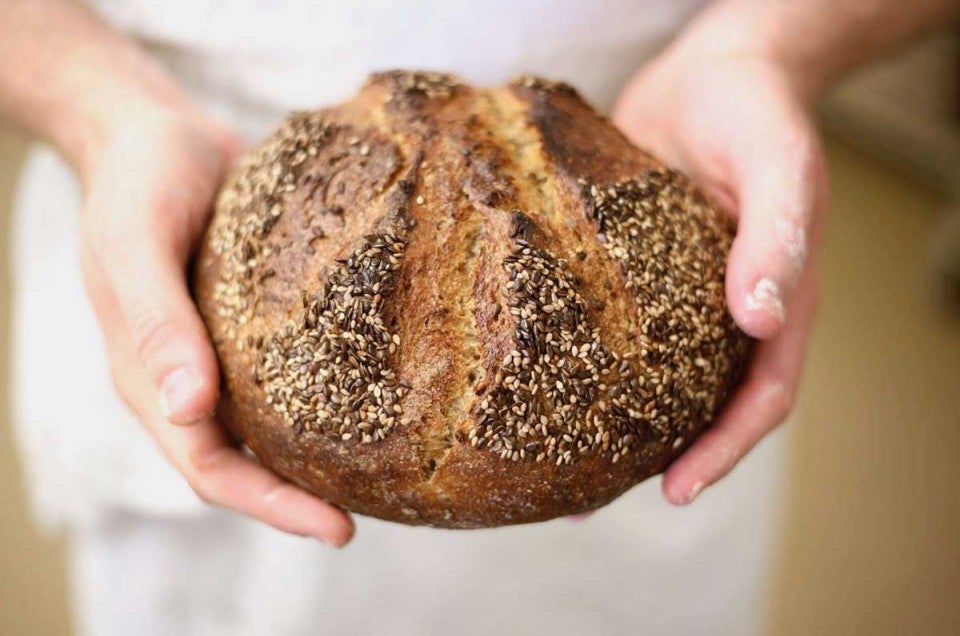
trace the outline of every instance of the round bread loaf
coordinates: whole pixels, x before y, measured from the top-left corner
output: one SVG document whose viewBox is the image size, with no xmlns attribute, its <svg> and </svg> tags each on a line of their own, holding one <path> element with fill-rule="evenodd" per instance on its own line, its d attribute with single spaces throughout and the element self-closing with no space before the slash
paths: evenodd
<svg viewBox="0 0 960 636">
<path fill-rule="evenodd" d="M 294 114 L 238 167 L 223 189 L 196 263 L 195 295 L 218 352 L 223 378 L 220 417 L 271 470 L 344 509 L 404 523 L 469 528 L 539 521 L 598 508 L 666 466 L 710 422 L 735 384 L 750 347 L 725 308 L 724 271 L 733 231 L 728 220 L 683 176 L 634 146 L 568 85 L 527 77 L 501 88 L 476 89 L 446 74 L 398 71 L 374 74 L 356 97 L 334 108 Z"/>
</svg>

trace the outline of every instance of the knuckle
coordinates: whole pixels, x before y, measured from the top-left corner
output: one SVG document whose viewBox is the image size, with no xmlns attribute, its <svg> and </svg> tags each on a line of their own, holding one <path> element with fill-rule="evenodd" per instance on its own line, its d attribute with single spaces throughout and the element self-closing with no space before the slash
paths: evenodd
<svg viewBox="0 0 960 636">
<path fill-rule="evenodd" d="M 743 142 L 755 144 L 751 146 L 760 150 L 775 168 L 795 167 L 796 161 L 806 156 L 810 147 L 810 124 L 794 109 L 793 105 L 780 103 L 771 107 L 769 116 L 761 115 L 763 119 L 761 125 L 765 134 L 761 136 L 751 133 L 751 138 Z"/>
<path fill-rule="evenodd" d="M 146 363 L 154 359 L 158 352 L 167 347 L 176 338 L 177 330 L 175 322 L 168 316 L 148 308 L 142 308 L 133 311 L 129 319 L 135 351 L 139 358 Z"/>
<path fill-rule="evenodd" d="M 272 486 L 263 493 L 262 498 L 263 502 L 268 505 L 274 506 L 282 503 L 293 494 L 292 486 L 284 482 L 280 482 Z"/>
<path fill-rule="evenodd" d="M 203 502 L 210 505 L 216 505 L 216 501 L 209 486 L 205 480 L 196 478 L 188 482 L 195 495 Z"/>
<path fill-rule="evenodd" d="M 222 505 L 222 498 L 217 476 L 228 451 L 223 449 L 215 450 L 196 450 L 190 453 L 187 457 L 184 473 L 191 488 L 201 501 L 213 505 Z"/>
<path fill-rule="evenodd" d="M 822 152 L 817 134 L 809 129 L 808 125 L 804 124 L 797 127 L 791 135 L 791 141 L 787 146 L 788 160 L 795 168 L 803 183 L 810 187 L 815 186 L 820 174 L 822 162 Z"/>
</svg>

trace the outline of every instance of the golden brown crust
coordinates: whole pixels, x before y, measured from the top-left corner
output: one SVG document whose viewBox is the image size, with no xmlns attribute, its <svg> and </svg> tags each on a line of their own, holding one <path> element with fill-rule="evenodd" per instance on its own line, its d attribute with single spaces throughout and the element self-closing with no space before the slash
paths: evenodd
<svg viewBox="0 0 960 636">
<path fill-rule="evenodd" d="M 708 423 L 736 381 L 748 347 L 723 306 L 723 269 L 732 234 L 729 224 L 683 177 L 636 148 L 566 85 L 526 77 L 505 88 L 478 90 L 447 74 L 394 71 L 374 75 L 356 98 L 336 108 L 295 116 L 245 162 L 225 187 L 197 262 L 194 288 L 220 357 L 224 381 L 221 417 L 269 468 L 348 510 L 406 523 L 456 527 L 480 527 L 545 520 L 602 506 L 641 480 L 660 471 Z"/>
</svg>

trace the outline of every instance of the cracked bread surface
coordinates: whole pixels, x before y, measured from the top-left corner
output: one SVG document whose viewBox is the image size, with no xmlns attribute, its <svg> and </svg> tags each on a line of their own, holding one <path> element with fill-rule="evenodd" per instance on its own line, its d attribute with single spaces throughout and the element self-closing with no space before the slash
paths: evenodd
<svg viewBox="0 0 960 636">
<path fill-rule="evenodd" d="M 374 74 L 355 98 L 333 108 L 293 115 L 234 171 L 221 193 L 194 268 L 194 292 L 220 358 L 223 382 L 219 416 L 268 468 L 344 509 L 404 523 L 467 529 L 537 521 L 596 509 L 666 466 L 708 425 L 736 384 L 749 352 L 749 341 L 735 326 L 724 305 L 724 269 L 733 234 L 731 223 L 688 179 L 637 148 L 565 84 L 524 77 L 502 88 L 477 89 L 441 72 L 394 71 Z"/>
</svg>

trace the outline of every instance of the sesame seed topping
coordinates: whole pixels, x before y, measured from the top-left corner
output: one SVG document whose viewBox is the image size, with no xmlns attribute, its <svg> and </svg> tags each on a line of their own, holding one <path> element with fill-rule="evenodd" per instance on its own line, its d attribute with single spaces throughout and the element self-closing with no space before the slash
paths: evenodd
<svg viewBox="0 0 960 636">
<path fill-rule="evenodd" d="M 576 90 L 571 85 L 564 82 L 545 79 L 537 76 L 529 75 L 525 75 L 516 78 L 512 81 L 512 85 L 547 93 L 577 95 Z"/>
<path fill-rule="evenodd" d="M 592 423 L 598 422 L 597 414 L 602 413 L 598 387 L 589 381 L 603 370 L 616 367 L 622 361 L 599 342 L 599 332 L 589 324 L 584 302 L 575 287 L 575 281 L 565 262 L 546 250 L 535 248 L 522 239 L 516 239 L 514 248 L 503 264 L 510 280 L 504 290 L 512 314 L 519 316 L 514 337 L 514 349 L 505 355 L 496 376 L 496 385 L 479 404 L 476 427 L 469 433 L 478 448 L 488 447 L 496 453 L 501 448 L 523 447 L 518 460 L 537 462 L 547 460 L 559 466 L 572 464 L 582 456 L 600 452 L 612 458 L 614 452 L 626 453 L 638 437 L 636 429 L 644 424 L 641 418 L 619 417 L 620 412 L 605 422 L 612 431 L 603 438 Z M 624 396 L 632 393 L 626 388 L 620 388 Z"/>
<path fill-rule="evenodd" d="M 388 102 L 397 104 L 412 96 L 422 96 L 428 99 L 446 99 L 451 97 L 462 85 L 458 78 L 449 74 L 436 72 L 395 70 L 372 74 L 370 81 L 375 82 L 388 81 L 393 90 Z"/>
<path fill-rule="evenodd" d="M 642 179 L 601 186 L 581 179 L 580 185 L 590 219 L 596 224 L 599 242 L 624 275 L 624 287 L 635 297 L 641 350 L 618 355 L 601 343 L 599 331 L 592 325 L 577 283 L 566 261 L 517 237 L 504 266 L 508 275 L 503 292 L 516 325 L 513 350 L 505 356 L 495 375 L 495 385 L 481 401 L 472 435 L 476 447 L 495 450 L 536 443 L 543 451 L 524 453 L 519 460 L 553 462 L 560 467 L 596 453 L 617 464 L 630 453 L 677 449 L 683 442 L 666 443 L 678 434 L 709 423 L 736 375 L 732 366 L 744 357 L 748 341 L 726 311 L 722 274 L 732 235 L 723 220 L 680 174 L 666 170 L 649 173 Z"/>
<path fill-rule="evenodd" d="M 355 438 L 362 444 L 385 439 L 403 412 L 400 402 L 403 392 L 390 365 L 390 356 L 401 343 L 399 334 L 390 332 L 384 321 L 382 301 L 373 299 L 391 296 L 396 272 L 405 247 L 405 240 L 388 232 L 366 236 L 361 245 L 329 275 L 321 290 L 299 316 L 274 336 L 263 355 L 258 374 L 268 402 L 296 432 L 309 431 L 332 435 L 345 442 Z"/>
</svg>

